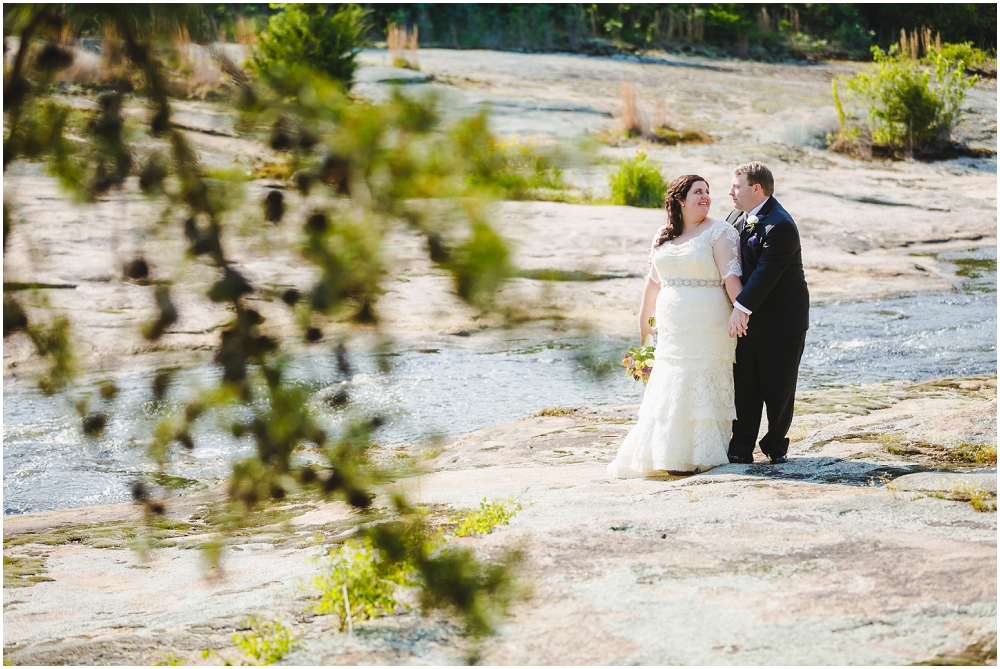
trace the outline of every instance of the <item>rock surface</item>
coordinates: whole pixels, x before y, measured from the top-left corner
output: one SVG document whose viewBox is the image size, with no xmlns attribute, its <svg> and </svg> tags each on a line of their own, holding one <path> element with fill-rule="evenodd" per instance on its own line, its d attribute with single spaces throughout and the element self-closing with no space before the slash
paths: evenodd
<svg viewBox="0 0 1000 669">
<path fill-rule="evenodd" d="M 450 116 L 469 115 L 488 104 L 498 133 L 541 142 L 603 132 L 617 124 L 619 83 L 634 80 L 647 113 L 659 99 L 681 127 L 709 131 L 715 142 L 667 147 L 649 144 L 600 149 L 597 157 L 606 162 L 633 154 L 639 147 L 661 163 L 668 178 L 684 173 L 701 173 L 713 185 L 713 215 L 724 217 L 732 208 L 727 194 L 731 168 L 747 159 L 767 160 L 776 175 L 776 196 L 798 222 L 811 297 L 815 300 L 868 299 L 901 293 L 950 290 L 963 281 L 952 266 L 936 260 L 935 252 L 977 244 L 996 245 L 996 158 L 941 161 L 866 162 L 824 151 L 816 141 L 837 117 L 828 91 L 832 77 L 855 70 L 857 64 L 777 65 L 670 57 L 639 62 L 633 59 L 437 50 L 420 51 L 420 73 L 389 67 L 385 52 L 364 52 L 357 92 L 377 99 L 404 78 L 411 94 L 437 93 Z M 74 206 L 38 165 L 16 164 L 5 173 L 5 192 L 17 209 L 5 256 L 5 280 L 68 286 L 24 298 L 27 314 L 51 308 L 69 316 L 84 365 L 124 372 L 149 370 L 174 356 L 209 350 L 229 316 L 203 296 L 215 273 L 185 259 L 180 224 L 162 227 L 134 183 L 90 206 Z M 495 207 L 496 228 L 515 246 L 514 263 L 523 269 L 585 271 L 603 278 L 595 281 L 510 280 L 499 300 L 528 337 L 580 331 L 631 336 L 650 241 L 664 219 L 661 210 L 542 202 L 504 202 Z M 477 346 L 509 323 L 479 314 L 455 297 L 448 276 L 430 266 L 422 240 L 400 230 L 389 242 L 387 291 L 378 305 L 384 331 L 404 346 Z M 294 247 L 306 203 L 289 189 L 287 224 L 276 230 L 255 211 L 233 222 L 227 243 L 242 272 L 261 289 L 248 300 L 266 318 L 267 333 L 299 340 L 293 315 L 276 297 L 288 287 L 308 288 L 314 278 L 298 259 Z M 273 158 L 261 143 L 229 136 L 233 121 L 218 104 L 178 101 L 176 108 L 205 164 L 252 166 Z M 137 328 L 155 313 L 154 288 L 122 281 L 121 266 L 140 253 L 152 261 L 152 280 L 170 280 L 181 320 L 154 347 L 140 338 Z M 996 83 L 981 83 L 969 93 L 970 114 L 956 136 L 977 146 L 996 146 Z M 27 338 L 17 334 L 4 341 L 4 383 L 21 385 L 40 367 Z M 567 171 L 566 181 L 599 196 L 607 190 L 608 164 L 580 165 Z M 271 183 L 265 180 L 246 185 L 251 203 L 261 198 Z M 474 339 L 456 342 L 455 332 L 475 332 Z"/>
<path fill-rule="evenodd" d="M 4 587 L 4 656 L 18 664 L 148 664 L 179 658 L 192 663 L 242 660 L 231 639 L 252 613 L 283 620 L 302 642 L 284 660 L 292 664 L 454 664 L 474 653 L 485 664 L 908 664 L 936 660 L 995 663 L 997 545 L 995 512 L 975 510 L 970 494 L 996 507 L 996 470 L 948 459 L 970 440 L 968 430 L 993 431 L 995 464 L 995 377 L 861 387 L 800 393 L 788 465 L 727 465 L 696 476 L 608 480 L 604 468 L 631 425 L 636 407 L 548 410 L 542 415 L 437 443 L 424 473 L 389 486 L 432 508 L 457 510 L 476 506 L 481 499 L 515 497 L 524 507 L 510 522 L 485 536 L 450 539 L 488 556 L 519 545 L 528 556 L 521 572 L 531 596 L 516 604 L 495 635 L 476 648 L 445 618 L 408 613 L 356 624 L 354 637 L 338 631 L 338 621 L 308 613 L 308 577 L 319 569 L 313 535 L 332 541 L 365 517 L 356 517 L 341 503 L 288 504 L 285 513 L 235 536 L 218 573 L 205 572 L 195 545 L 206 539 L 197 521 L 222 493 L 220 489 L 181 497 L 170 506 L 175 533 L 159 532 L 162 547 L 144 553 L 126 550 L 132 539 L 110 540 L 116 521 L 144 533 L 133 506 L 24 515 L 4 523 L 5 583 L 8 560 L 42 559 L 37 581 Z M 907 431 L 929 423 L 937 426 L 937 459 L 889 452 L 890 445 L 923 440 Z M 874 425 L 898 437 L 893 443 L 867 436 Z M 992 426 L 971 425 L 966 417 L 992 415 Z M 419 444 L 401 449 L 416 454 L 427 446 Z"/>
<path fill-rule="evenodd" d="M 520 545 L 528 555 L 522 573 L 532 592 L 478 650 L 446 618 L 410 613 L 358 624 L 353 637 L 338 632 L 336 620 L 305 613 L 320 544 L 334 543 L 367 518 L 338 503 L 292 502 L 232 539 L 220 572 L 205 572 L 198 546 L 207 540 L 202 517 L 220 503 L 221 488 L 174 499 L 168 520 L 148 526 L 134 506 L 101 507 L 4 518 L 4 656 L 17 664 L 149 664 L 179 659 L 192 663 L 243 660 L 232 639 L 251 613 L 280 618 L 303 643 L 285 659 L 292 664 L 452 664 L 476 656 L 488 664 L 906 664 L 934 660 L 996 663 L 996 513 L 996 472 L 996 377 L 800 392 L 789 465 L 724 466 L 694 477 L 608 481 L 604 469 L 633 421 L 635 407 L 564 410 L 446 440 L 423 474 L 395 483 L 415 500 L 451 512 L 476 506 L 482 498 L 516 496 L 526 508 L 488 536 L 452 539 L 490 556 Z M 799 223 L 811 295 L 821 301 L 951 289 L 962 279 L 928 252 L 996 241 L 996 159 L 871 164 L 826 152 L 817 145 L 835 117 L 828 83 L 856 65 L 765 65 L 672 57 L 650 61 L 427 50 L 408 89 L 439 91 L 455 116 L 492 104 L 497 131 L 539 141 L 607 130 L 614 122 L 620 82 L 635 80 L 646 108 L 662 97 L 679 126 L 712 133 L 713 144 L 643 148 L 672 176 L 696 171 L 711 181 L 715 214 L 726 215 L 729 171 L 745 159 L 767 160 L 778 178 L 777 196 Z M 180 226 L 160 228 L 133 184 L 93 206 L 74 207 L 37 165 L 17 165 L 5 174 L 5 191 L 19 208 L 5 255 L 5 280 L 52 284 L 24 306 L 69 314 L 85 368 L 125 374 L 211 350 L 227 317 L 203 296 L 213 272 L 184 260 Z M 659 210 L 536 202 L 497 204 L 498 229 L 516 245 L 515 263 L 523 269 L 585 270 L 601 281 L 549 282 L 515 278 L 500 294 L 527 338 L 554 328 L 631 335 L 650 238 L 663 221 Z M 390 240 L 392 279 L 379 306 L 385 330 L 405 346 L 477 346 L 505 323 L 481 318 L 452 295 L 448 278 L 431 267 L 419 240 L 401 231 Z M 289 193 L 290 225 L 276 229 L 248 216 L 243 240 L 231 243 L 242 272 L 263 289 L 251 299 L 272 335 L 299 337 L 291 314 L 275 296 L 312 279 L 291 250 L 304 203 Z M 264 146 L 230 135 L 229 121 L 210 103 L 177 102 L 178 116 L 208 165 L 268 159 Z M 154 347 L 142 340 L 137 327 L 154 313 L 153 287 L 123 282 L 120 267 L 140 252 L 154 261 L 153 279 L 171 279 L 182 320 Z M 972 114 L 957 134 L 974 145 L 996 146 L 996 87 L 980 84 L 969 95 Z M 4 384 L 31 384 L 38 364 L 25 337 L 4 340 Z M 386 66 L 384 53 L 366 52 L 358 91 L 378 98 L 400 74 Z M 607 165 L 582 165 L 567 173 L 567 180 L 598 195 L 605 186 Z M 615 160 L 636 151 L 635 145 L 602 149 L 602 157 Z M 255 199 L 269 186 L 263 180 L 246 186 Z"/>
</svg>

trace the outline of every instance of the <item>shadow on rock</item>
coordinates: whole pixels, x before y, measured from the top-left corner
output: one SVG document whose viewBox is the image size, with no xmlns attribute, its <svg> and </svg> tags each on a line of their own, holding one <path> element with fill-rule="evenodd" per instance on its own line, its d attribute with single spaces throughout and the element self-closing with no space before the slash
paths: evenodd
<svg viewBox="0 0 1000 669">
<path fill-rule="evenodd" d="M 850 460 L 828 457 L 795 457 L 785 464 L 775 465 L 760 463 L 749 465 L 729 465 L 722 468 L 729 472 L 770 479 L 862 486 L 883 485 L 900 476 L 921 472 L 932 471 L 927 468 L 917 465 L 890 466 L 862 461 Z M 721 473 L 718 468 L 711 473 Z"/>
</svg>

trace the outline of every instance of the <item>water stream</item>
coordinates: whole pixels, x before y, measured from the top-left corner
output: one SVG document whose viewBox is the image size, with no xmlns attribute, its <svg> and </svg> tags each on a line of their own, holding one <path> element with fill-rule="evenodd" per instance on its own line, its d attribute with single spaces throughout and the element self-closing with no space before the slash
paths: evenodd
<svg viewBox="0 0 1000 669">
<path fill-rule="evenodd" d="M 547 407 L 617 405 L 641 402 L 642 386 L 633 387 L 617 366 L 620 352 L 634 342 L 608 337 L 597 339 L 530 340 L 514 338 L 485 349 L 423 349 L 398 352 L 387 358 L 389 374 L 380 373 L 376 357 L 362 353 L 349 357 L 355 373 L 349 381 L 341 376 L 333 355 L 314 354 L 294 362 L 292 372 L 323 395 L 348 384 L 354 404 L 388 419 L 376 438 L 385 445 L 413 442 L 437 434 L 459 434 L 520 419 Z M 956 264 L 965 280 L 962 291 L 897 297 L 878 301 L 814 303 L 798 389 L 897 380 L 918 381 L 936 377 L 996 374 L 996 248 L 985 247 L 938 254 L 938 259 Z M 94 440 L 81 435 L 80 420 L 66 397 L 46 397 L 33 390 L 4 391 L 3 482 L 4 515 L 128 501 L 131 481 L 156 471 L 141 445 L 158 415 L 147 375 L 119 379 L 120 392 L 109 409 L 113 417 L 104 434 Z M 175 488 L 202 484 L 205 480 L 225 477 L 233 459 L 251 454 L 251 442 L 233 438 L 221 422 L 203 419 L 194 435 L 196 449 L 178 455 L 159 484 Z M 168 408 L 177 408 L 196 387 L 210 385 L 215 371 L 203 369 L 178 373 L 165 402 Z M 593 373 L 594 361 L 613 371 L 603 376 Z"/>
</svg>

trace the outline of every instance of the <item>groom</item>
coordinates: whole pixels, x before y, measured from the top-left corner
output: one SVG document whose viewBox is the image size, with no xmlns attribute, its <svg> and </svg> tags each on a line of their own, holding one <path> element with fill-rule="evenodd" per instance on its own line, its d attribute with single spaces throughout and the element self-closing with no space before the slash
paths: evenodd
<svg viewBox="0 0 1000 669">
<path fill-rule="evenodd" d="M 785 463 L 789 440 L 786 435 L 792 420 L 797 376 L 808 323 L 809 296 L 804 276 L 799 236 L 794 221 L 773 196 L 774 180 L 767 166 L 759 162 L 748 162 L 734 169 L 730 194 L 736 208 L 726 220 L 739 231 L 743 290 L 736 299 L 730 323 L 730 336 L 739 336 L 734 367 L 735 404 L 737 419 L 733 421 L 733 432 L 728 451 L 730 463 L 751 464 L 763 408 L 767 409 L 768 431 L 760 442 L 761 451 L 775 464 Z"/>
</svg>

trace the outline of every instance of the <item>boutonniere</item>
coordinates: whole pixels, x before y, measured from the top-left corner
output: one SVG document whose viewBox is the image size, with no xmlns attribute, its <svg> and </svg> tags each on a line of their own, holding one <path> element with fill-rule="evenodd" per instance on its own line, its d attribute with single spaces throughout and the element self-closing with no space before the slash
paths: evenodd
<svg viewBox="0 0 1000 669">
<path fill-rule="evenodd" d="M 746 220 L 746 230 L 752 233 L 756 231 L 757 225 L 760 221 L 759 217 L 755 215 L 749 215 Z"/>
</svg>

